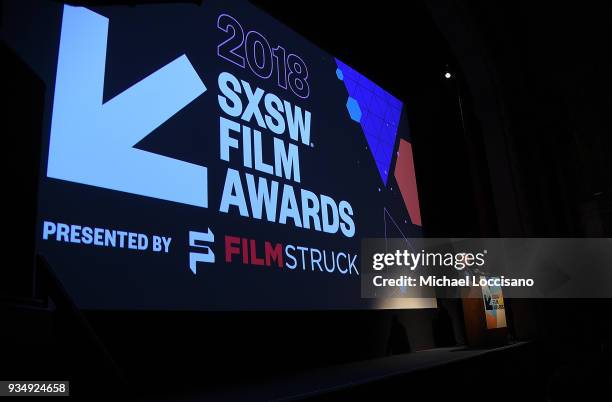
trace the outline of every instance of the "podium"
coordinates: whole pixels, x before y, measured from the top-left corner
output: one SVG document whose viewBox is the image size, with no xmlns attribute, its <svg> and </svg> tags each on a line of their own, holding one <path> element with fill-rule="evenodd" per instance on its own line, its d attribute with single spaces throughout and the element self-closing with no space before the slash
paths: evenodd
<svg viewBox="0 0 612 402">
<path fill-rule="evenodd" d="M 508 344 L 508 328 L 506 318 L 506 308 L 501 291 L 501 288 L 497 289 L 484 289 L 481 287 L 470 287 L 462 298 L 462 302 L 466 340 L 466 344 L 470 347 L 478 348 L 485 347 L 496 347 Z"/>
</svg>

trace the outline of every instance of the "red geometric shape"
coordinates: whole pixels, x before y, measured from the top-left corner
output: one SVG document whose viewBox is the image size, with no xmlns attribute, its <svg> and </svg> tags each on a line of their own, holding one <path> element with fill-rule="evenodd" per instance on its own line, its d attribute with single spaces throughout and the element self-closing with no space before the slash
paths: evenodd
<svg viewBox="0 0 612 402">
<path fill-rule="evenodd" d="M 412 149 L 411 143 L 400 138 L 399 150 L 394 173 L 395 179 L 399 186 L 401 194 L 411 220 L 414 225 L 422 226 L 421 221 L 420 210 L 415 173 Z"/>
</svg>

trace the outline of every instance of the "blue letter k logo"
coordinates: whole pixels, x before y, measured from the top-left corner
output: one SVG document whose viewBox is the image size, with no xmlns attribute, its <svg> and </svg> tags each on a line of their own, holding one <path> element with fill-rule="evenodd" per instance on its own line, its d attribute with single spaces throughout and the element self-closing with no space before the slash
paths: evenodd
<svg viewBox="0 0 612 402">
<path fill-rule="evenodd" d="M 205 167 L 137 149 L 133 146 L 207 90 L 185 55 L 181 56 L 103 104 L 103 95 L 108 26 L 108 19 L 85 8 L 65 5 L 64 9 L 56 77 L 47 171 L 48 177 L 134 194 L 203 207 L 207 207 L 207 171 Z"/>
</svg>

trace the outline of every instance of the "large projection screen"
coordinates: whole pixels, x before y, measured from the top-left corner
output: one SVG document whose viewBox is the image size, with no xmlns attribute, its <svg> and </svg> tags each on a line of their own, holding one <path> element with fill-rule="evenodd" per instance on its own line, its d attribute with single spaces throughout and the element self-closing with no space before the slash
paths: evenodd
<svg viewBox="0 0 612 402">
<path fill-rule="evenodd" d="M 435 299 L 403 299 L 382 303 L 360 298 L 359 256 L 362 237 L 420 237 L 421 223 L 410 135 L 404 103 L 340 60 L 334 58 L 246 1 L 205 1 L 201 4 L 156 4 L 77 7 L 54 2 L 7 1 L 3 17 L 2 38 L 47 86 L 43 127 L 36 253 L 44 256 L 78 306 L 85 309 L 244 310 L 414 308 L 435 307 Z"/>
</svg>

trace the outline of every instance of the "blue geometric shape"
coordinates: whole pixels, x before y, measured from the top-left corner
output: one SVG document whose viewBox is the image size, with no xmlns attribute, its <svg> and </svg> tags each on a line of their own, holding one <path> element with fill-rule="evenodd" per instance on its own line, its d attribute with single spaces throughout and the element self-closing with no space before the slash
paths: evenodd
<svg viewBox="0 0 612 402">
<path fill-rule="evenodd" d="M 359 123 L 362 117 L 362 112 L 359 103 L 354 98 L 350 97 L 349 96 L 346 106 L 349 112 L 351 119 Z"/>
<path fill-rule="evenodd" d="M 394 146 L 403 105 L 402 102 L 347 65 L 335 58 L 337 66 L 336 75 L 341 76 L 349 95 L 349 102 L 347 102 L 347 108 L 352 119 L 360 122 L 364 134 L 382 180 L 386 186 Z M 355 109 L 352 113 L 348 104 L 352 98 L 359 109 L 359 119 L 354 118 Z"/>
<path fill-rule="evenodd" d="M 341 70 L 338 68 L 337 67 L 336 74 L 339 80 L 343 80 L 343 75 L 342 70 Z"/>
</svg>

